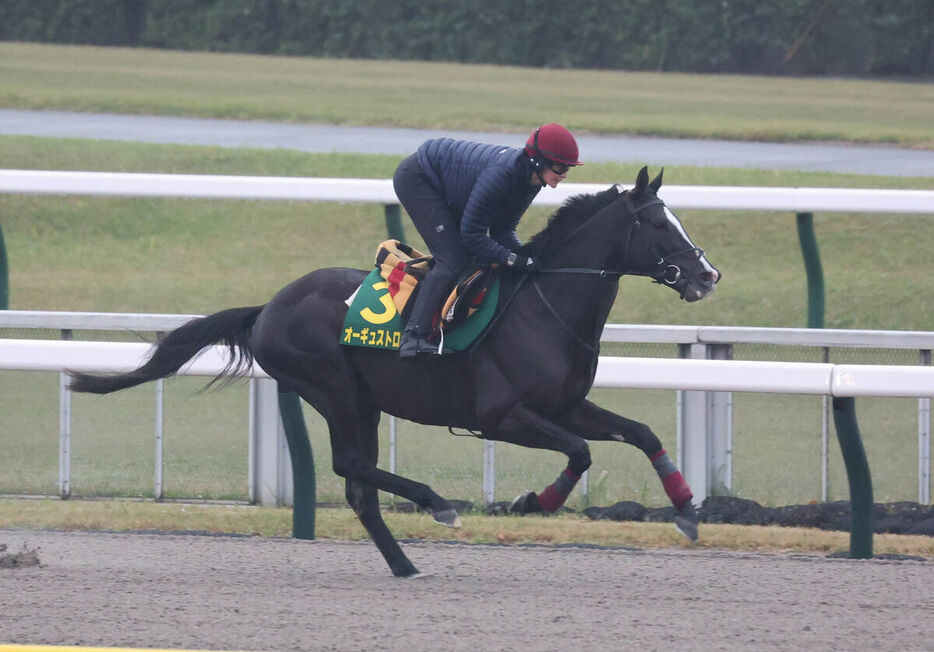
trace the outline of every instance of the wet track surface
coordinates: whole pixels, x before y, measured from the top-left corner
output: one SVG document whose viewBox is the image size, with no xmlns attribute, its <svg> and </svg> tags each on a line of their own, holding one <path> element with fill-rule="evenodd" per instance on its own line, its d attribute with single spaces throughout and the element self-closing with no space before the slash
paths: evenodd
<svg viewBox="0 0 934 652">
<path fill-rule="evenodd" d="M 524 142 L 526 134 L 512 134 L 369 127 L 350 127 L 233 120 L 0 109 L 0 134 L 236 147 L 281 148 L 323 153 L 333 152 L 408 155 L 425 139 L 442 135 L 491 143 L 518 146 Z M 934 151 L 914 150 L 891 147 L 809 143 L 767 143 L 709 140 L 690 140 L 621 136 L 598 136 L 580 135 L 578 139 L 584 160 L 595 162 L 613 161 L 653 165 L 680 165 L 836 172 L 876 175 L 933 177 L 934 173 Z"/>
</svg>

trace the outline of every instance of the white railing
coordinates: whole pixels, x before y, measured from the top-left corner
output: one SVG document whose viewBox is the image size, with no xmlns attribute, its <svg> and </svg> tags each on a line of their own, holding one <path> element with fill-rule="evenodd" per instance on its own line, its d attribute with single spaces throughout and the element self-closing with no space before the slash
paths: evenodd
<svg viewBox="0 0 934 652">
<path fill-rule="evenodd" d="M 760 328 L 700 326 L 607 325 L 602 342 L 663 343 L 677 344 L 687 359 L 623 358 L 601 356 L 594 386 L 636 389 L 678 389 L 678 461 L 686 477 L 699 498 L 710 494 L 713 487 L 732 488 L 732 427 L 716 428 L 709 424 L 731 424 L 731 400 L 721 400 L 732 391 L 837 396 L 918 397 L 919 502 L 930 503 L 930 397 L 934 395 L 934 368 L 929 366 L 934 333 L 923 332 Z M 291 471 L 279 416 L 274 382 L 255 365 L 250 395 L 249 482 L 251 501 L 267 504 L 288 504 L 291 500 Z M 151 345 L 143 343 L 0 339 L 0 369 L 50 371 L 127 372 L 143 363 Z M 718 360 L 709 358 L 723 354 L 723 347 L 742 343 L 819 347 L 866 347 L 919 350 L 921 367 Z M 0 329 L 103 330 L 165 331 L 180 325 L 195 315 L 165 315 L 0 311 Z M 62 378 L 60 404 L 60 491 L 67 496 L 70 482 L 70 395 Z M 227 362 L 225 347 L 211 347 L 181 370 L 182 375 L 214 376 L 222 371 Z M 156 497 L 161 497 L 162 424 L 161 381 L 156 384 Z M 488 503 L 494 501 L 494 443 L 484 441 L 483 490 Z M 826 413 L 823 428 L 822 488 L 826 492 L 827 446 L 828 431 Z M 395 471 L 395 419 L 391 421 L 390 470 Z"/>
<path fill-rule="evenodd" d="M 379 203 L 386 205 L 398 205 L 390 179 L 330 179 L 291 177 L 264 177 L 25 170 L 0 170 L 0 192 L 51 195 L 129 196 Z M 667 185 L 661 190 L 665 200 L 672 208 L 759 211 L 888 213 L 903 214 L 934 214 L 934 191 L 866 189 L 741 187 L 710 187 Z M 708 397 L 704 391 L 679 391 L 679 445 L 699 438 L 694 429 L 701 427 L 705 439 L 714 439 L 712 459 L 695 470 L 689 458 L 680 460 L 687 473 L 702 477 L 700 495 L 705 495 L 710 482 L 715 484 L 729 477 L 729 459 L 731 423 L 725 416 L 729 405 L 724 392 L 715 392 Z M 544 188 L 536 198 L 535 205 L 551 206 L 561 204 L 569 195 L 604 190 L 608 184 L 586 184 L 564 183 L 556 189 Z M 688 349 L 684 356 L 693 358 L 725 355 L 715 344 L 696 339 L 680 343 Z M 491 448 L 485 451 L 484 469 L 493 466 Z M 483 483 L 485 496 L 492 497 L 491 478 Z M 919 425 L 919 455 L 923 457 L 921 439 L 923 426 Z M 919 424 L 922 414 L 930 414 L 923 406 L 919 408 Z M 826 477 L 826 446 L 823 457 Z M 710 470 L 727 468 L 727 473 Z M 823 492 L 826 497 L 826 481 L 824 477 Z M 669 333 L 662 337 L 677 337 Z"/>
<path fill-rule="evenodd" d="M 362 179 L 160 174 L 23 170 L 0 170 L 0 193 L 68 195 L 175 197 L 212 199 L 294 200 L 328 202 L 349 202 L 399 204 L 390 179 Z M 671 208 L 760 211 L 891 213 L 934 214 L 934 191 L 919 190 L 755 187 L 716 187 L 665 185 L 661 194 Z M 536 196 L 535 205 L 558 205 L 571 195 L 603 191 L 609 184 L 562 183 L 557 189 L 545 188 Z"/>
<path fill-rule="evenodd" d="M 125 373 L 137 368 L 148 358 L 152 345 L 145 343 L 104 342 L 92 341 L 0 339 L 0 369 L 26 371 L 60 371 L 59 394 L 59 495 L 64 498 L 71 496 L 71 392 L 67 387 L 66 370 L 94 373 Z M 279 415 L 276 383 L 255 364 L 250 373 L 248 471 L 248 493 L 250 502 L 271 505 L 291 504 L 292 484 L 288 453 Z M 224 346 L 208 347 L 182 368 L 177 375 L 214 377 L 223 372 L 227 363 L 228 353 Z M 155 434 L 154 495 L 157 499 L 163 498 L 163 410 L 163 380 L 154 382 L 156 407 Z M 124 316 L 140 330 L 149 330 L 145 315 L 109 315 L 109 322 Z M 67 318 L 58 323 L 81 324 L 81 318 Z M 163 324 L 164 320 L 157 318 L 153 323 Z M 0 310 L 0 325 L 5 313 Z M 27 321 L 36 319 L 33 312 Z"/>
</svg>

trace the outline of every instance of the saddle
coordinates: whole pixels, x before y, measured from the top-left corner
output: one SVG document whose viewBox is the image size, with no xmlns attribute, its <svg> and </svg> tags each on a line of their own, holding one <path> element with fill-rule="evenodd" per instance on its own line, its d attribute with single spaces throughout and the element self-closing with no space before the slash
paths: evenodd
<svg viewBox="0 0 934 652">
<path fill-rule="evenodd" d="M 378 245 L 374 269 L 347 300 L 348 310 L 339 341 L 344 345 L 395 349 L 399 347 L 402 327 L 411 311 L 420 282 L 434 263 L 434 259 L 397 240 L 387 240 Z M 441 310 L 435 317 L 434 324 L 443 332 L 445 348 L 455 351 L 464 350 L 475 340 L 491 320 L 498 301 L 499 281 L 496 264 L 477 268 L 469 268 L 455 286 Z"/>
</svg>

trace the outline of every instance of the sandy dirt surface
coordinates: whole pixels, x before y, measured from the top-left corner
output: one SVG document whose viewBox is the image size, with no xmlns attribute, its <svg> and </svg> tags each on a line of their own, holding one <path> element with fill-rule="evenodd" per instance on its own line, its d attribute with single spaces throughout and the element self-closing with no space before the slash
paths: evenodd
<svg viewBox="0 0 934 652">
<path fill-rule="evenodd" d="M 424 575 L 396 580 L 372 544 L 221 536 L 0 531 L 0 542 L 11 550 L 38 549 L 40 566 L 0 569 L 0 643 L 257 650 L 514 650 L 705 649 L 918 650 L 934 648 L 934 562 L 830 559 L 821 556 L 752 554 L 687 550 L 646 551 L 563 547 L 520 547 L 407 542 L 402 546 Z"/>
</svg>

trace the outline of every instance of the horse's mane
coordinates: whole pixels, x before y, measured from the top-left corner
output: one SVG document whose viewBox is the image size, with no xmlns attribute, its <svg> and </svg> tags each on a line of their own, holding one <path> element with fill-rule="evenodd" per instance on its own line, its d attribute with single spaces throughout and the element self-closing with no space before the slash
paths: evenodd
<svg viewBox="0 0 934 652">
<path fill-rule="evenodd" d="M 545 256 L 563 246 L 573 231 L 580 226 L 582 222 L 621 196 L 618 187 L 614 186 L 598 193 L 574 195 L 568 198 L 551 216 L 545 228 L 534 236 L 520 248 L 522 254 L 534 256 Z"/>
</svg>

